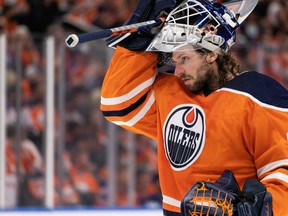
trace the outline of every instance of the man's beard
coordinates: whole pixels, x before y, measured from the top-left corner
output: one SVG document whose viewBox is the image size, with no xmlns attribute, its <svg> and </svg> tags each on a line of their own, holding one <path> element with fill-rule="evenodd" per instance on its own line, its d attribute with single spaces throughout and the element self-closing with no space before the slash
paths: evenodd
<svg viewBox="0 0 288 216">
<path fill-rule="evenodd" d="M 219 87 L 219 79 L 214 70 L 210 65 L 204 64 L 203 66 L 198 69 L 196 73 L 197 75 L 197 77 L 192 84 L 188 84 L 187 87 L 190 91 L 190 92 L 194 94 L 198 94 L 203 92 L 205 95 L 210 93 L 215 90 Z M 187 77 L 191 78 L 191 76 L 189 76 Z"/>
</svg>

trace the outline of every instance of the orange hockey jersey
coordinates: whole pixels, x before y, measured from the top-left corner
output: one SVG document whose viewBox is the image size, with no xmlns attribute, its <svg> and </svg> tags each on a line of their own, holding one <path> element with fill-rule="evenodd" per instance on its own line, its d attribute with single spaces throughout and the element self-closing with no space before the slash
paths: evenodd
<svg viewBox="0 0 288 216">
<path fill-rule="evenodd" d="M 165 73 L 157 73 L 156 62 L 157 57 L 154 53 L 146 52 L 132 52 L 121 47 L 117 47 L 102 86 L 101 109 L 108 120 L 135 133 L 143 134 L 158 141 L 158 162 L 160 182 L 163 199 L 163 209 L 174 212 L 180 212 L 180 202 L 190 187 L 198 181 L 215 181 L 225 169 L 232 170 L 241 188 L 247 179 L 258 179 L 266 186 L 268 191 L 272 194 L 274 215 L 279 216 L 288 215 L 288 93 L 283 87 L 273 80 L 257 72 L 245 72 L 228 82 L 226 86 L 206 96 L 200 94 L 195 96 L 189 92 L 179 78 L 171 74 Z"/>
</svg>

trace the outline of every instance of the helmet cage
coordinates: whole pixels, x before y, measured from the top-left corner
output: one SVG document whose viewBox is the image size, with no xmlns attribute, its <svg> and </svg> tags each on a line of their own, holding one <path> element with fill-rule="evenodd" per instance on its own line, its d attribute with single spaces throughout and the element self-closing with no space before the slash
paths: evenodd
<svg viewBox="0 0 288 216">
<path fill-rule="evenodd" d="M 227 52 L 234 43 L 236 38 L 235 36 L 235 32 L 239 25 L 234 15 L 226 7 L 219 3 L 207 0 L 187 0 L 171 11 L 166 20 L 164 26 L 148 47 L 147 51 L 173 52 L 180 49 L 183 50 L 184 48 L 195 49 L 205 48 L 211 51 L 214 51 L 220 54 Z"/>
</svg>

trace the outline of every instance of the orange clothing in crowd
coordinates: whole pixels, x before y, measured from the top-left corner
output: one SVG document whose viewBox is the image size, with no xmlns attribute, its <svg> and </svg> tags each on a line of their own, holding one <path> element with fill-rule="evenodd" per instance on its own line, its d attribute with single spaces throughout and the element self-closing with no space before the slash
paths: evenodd
<svg viewBox="0 0 288 216">
<path fill-rule="evenodd" d="M 78 192 L 88 192 L 95 193 L 99 190 L 99 186 L 97 181 L 95 177 L 93 176 L 91 172 L 83 170 L 80 170 L 76 168 L 73 166 L 71 166 L 70 169 L 70 173 L 72 181 L 74 186 Z"/>
<path fill-rule="evenodd" d="M 62 178 L 62 185 L 60 185 L 60 181 L 58 177 L 56 176 L 54 177 L 55 189 L 54 198 L 54 202 L 56 206 L 60 206 L 60 204 L 65 205 L 79 205 L 80 203 L 80 199 L 79 195 L 76 191 L 70 179 L 70 177 L 63 175 Z M 62 203 L 60 203 L 60 196 L 59 191 L 61 191 L 61 193 Z"/>
<path fill-rule="evenodd" d="M 35 172 L 36 171 L 42 170 L 43 166 L 43 162 L 42 157 L 36 147 L 31 141 L 27 140 L 23 140 L 20 147 L 20 158 L 19 163 L 20 161 L 19 167 L 20 165 L 20 171 L 30 174 Z M 11 174 L 16 173 L 16 152 L 14 148 L 8 143 L 6 146 L 6 172 L 7 174 Z"/>
</svg>

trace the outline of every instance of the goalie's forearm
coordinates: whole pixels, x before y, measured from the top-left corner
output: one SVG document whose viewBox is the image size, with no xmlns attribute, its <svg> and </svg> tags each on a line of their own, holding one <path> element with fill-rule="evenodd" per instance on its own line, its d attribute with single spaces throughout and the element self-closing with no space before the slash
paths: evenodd
<svg viewBox="0 0 288 216">
<path fill-rule="evenodd" d="M 138 52 L 130 51 L 126 49 L 121 47 L 117 47 L 103 82 L 102 87 L 101 97 L 101 101 L 103 105 L 113 105 L 114 101 L 116 103 L 120 103 L 123 101 L 127 101 L 129 100 L 132 104 L 136 101 L 152 88 L 156 75 L 156 67 L 157 55 L 153 53 L 145 52 Z"/>
<path fill-rule="evenodd" d="M 148 137 L 155 138 L 156 134 L 155 129 L 150 127 L 152 121 L 155 124 L 156 120 L 154 101 L 155 102 L 154 94 L 152 90 L 152 87 L 156 77 L 156 55 L 151 53 L 133 52 L 121 47 L 117 47 L 109 68 L 103 81 L 101 96 L 101 104 L 100 108 L 107 119 L 108 120 L 118 125 L 122 126 L 131 131 L 147 135 Z"/>
</svg>

